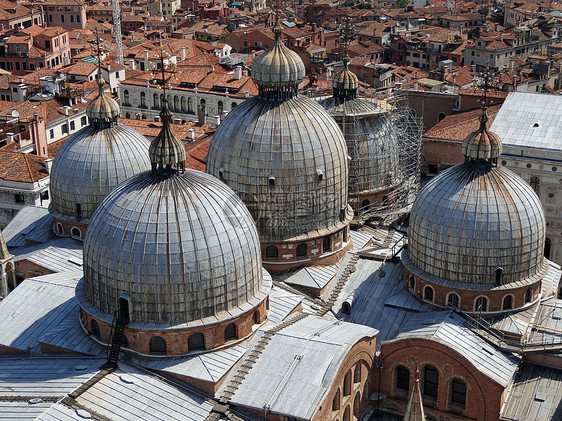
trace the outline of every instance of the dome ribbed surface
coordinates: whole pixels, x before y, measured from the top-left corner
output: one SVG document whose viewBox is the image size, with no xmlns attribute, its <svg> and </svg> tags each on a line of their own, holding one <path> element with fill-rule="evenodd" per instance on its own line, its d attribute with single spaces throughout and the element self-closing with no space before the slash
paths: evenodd
<svg viewBox="0 0 562 421">
<path fill-rule="evenodd" d="M 495 285 L 495 268 L 501 267 L 503 271 L 502 284 L 524 280 L 540 273 L 544 268 L 545 219 L 541 204 L 536 194 L 527 183 L 514 173 L 502 167 L 494 167 L 488 162 L 480 160 L 457 165 L 443 172 L 424 187 L 415 201 L 410 218 L 408 246 L 409 259 L 415 266 L 428 274 L 444 280 L 461 283 Z"/>
<path fill-rule="evenodd" d="M 55 215 L 64 218 L 77 218 L 76 211 L 76 203 L 81 203 L 81 218 L 90 218 L 98 205 L 107 194 L 116 186 L 127 179 L 143 171 L 150 169 L 150 163 L 148 153 L 149 142 L 146 138 L 126 125 L 119 124 L 102 129 L 91 126 L 85 127 L 70 137 L 63 145 L 57 154 L 52 167 L 50 177 L 50 188 L 51 202 L 50 209 Z"/>
<path fill-rule="evenodd" d="M 98 96 L 89 103 L 86 109 L 86 114 L 91 123 L 96 122 L 112 122 L 120 115 L 120 107 L 116 100 L 106 95 L 103 89 L 105 83 L 100 73 L 97 75 L 98 85 Z"/>
<path fill-rule="evenodd" d="M 225 181 L 243 200 L 255 220 L 262 241 L 280 241 L 346 225 L 340 217 L 342 211 L 347 212 L 348 156 L 345 140 L 337 124 L 321 106 L 305 97 L 296 96 L 286 100 L 268 100 L 257 97 L 247 100 L 230 112 L 218 127 L 211 143 L 207 157 L 207 171 Z"/>
<path fill-rule="evenodd" d="M 285 46 L 281 41 L 276 39 L 271 47 L 255 58 L 251 68 L 253 81 L 261 88 L 270 88 L 277 89 L 285 87 L 292 87 L 296 88 L 304 79 L 305 75 L 305 67 L 303 62 L 299 55 Z"/>
<path fill-rule="evenodd" d="M 126 293 L 131 299 L 131 323 L 158 323 L 162 325 L 179 325 L 210 317 L 216 322 L 222 312 L 230 312 L 225 316 L 232 317 L 265 300 L 270 286 L 264 279 L 261 264 L 259 239 L 251 217 L 241 201 L 231 189 L 210 175 L 192 170 L 187 170 L 182 174 L 171 176 L 159 173 L 144 172 L 120 185 L 105 198 L 92 218 L 84 244 L 84 296 L 89 303 L 104 313 L 113 314 L 119 296 Z"/>
<path fill-rule="evenodd" d="M 332 85 L 333 89 L 340 91 L 348 91 L 357 90 L 359 86 L 359 81 L 357 76 L 352 72 L 346 67 L 334 77 L 332 81 Z"/>
</svg>

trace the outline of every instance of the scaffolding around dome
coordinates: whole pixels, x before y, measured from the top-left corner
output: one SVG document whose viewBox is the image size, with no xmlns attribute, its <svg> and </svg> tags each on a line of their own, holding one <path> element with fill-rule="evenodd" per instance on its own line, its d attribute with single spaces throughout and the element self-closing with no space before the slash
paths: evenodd
<svg viewBox="0 0 562 421">
<path fill-rule="evenodd" d="M 355 213 L 354 222 L 360 224 L 374 218 L 390 221 L 408 212 L 420 188 L 420 175 L 421 145 L 423 129 L 421 121 L 410 107 L 404 89 L 384 88 L 367 92 L 357 92 L 359 101 L 351 100 L 338 103 L 329 91 L 310 90 L 305 94 L 323 105 L 337 121 L 346 139 L 350 158 L 349 173 L 348 201 Z M 366 127 L 365 117 L 371 120 Z"/>
</svg>

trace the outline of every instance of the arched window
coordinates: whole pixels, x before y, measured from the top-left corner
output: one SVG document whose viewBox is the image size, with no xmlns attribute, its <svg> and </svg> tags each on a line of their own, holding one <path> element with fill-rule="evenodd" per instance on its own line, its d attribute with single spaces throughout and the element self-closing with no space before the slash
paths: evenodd
<svg viewBox="0 0 562 421">
<path fill-rule="evenodd" d="M 343 419 L 343 421 L 351 421 L 351 413 L 350 406 L 347 406 L 344 412 Z"/>
<path fill-rule="evenodd" d="M 458 295 L 455 293 L 450 293 L 447 298 L 447 306 L 458 308 L 459 306 L 460 299 Z"/>
<path fill-rule="evenodd" d="M 540 179 L 537 177 L 532 177 L 530 180 L 530 185 L 533 190 L 538 194 L 539 194 Z"/>
<path fill-rule="evenodd" d="M 340 409 L 341 396 L 341 392 L 339 387 L 333 399 L 332 404 L 332 410 L 335 411 Z"/>
<path fill-rule="evenodd" d="M 146 94 L 145 92 L 141 92 L 140 95 L 140 107 L 145 108 L 146 108 Z"/>
<path fill-rule="evenodd" d="M 62 225 L 61 223 L 57 223 L 56 226 L 56 230 L 58 235 L 62 235 L 64 234 L 64 230 Z"/>
<path fill-rule="evenodd" d="M 91 330 L 91 334 L 96 338 L 99 339 L 100 337 L 100 330 L 99 325 L 96 320 L 92 319 L 90 323 Z"/>
<path fill-rule="evenodd" d="M 358 414 L 361 412 L 361 396 L 360 392 L 357 392 L 354 399 L 353 408 L 353 413 L 357 415 Z"/>
<path fill-rule="evenodd" d="M 253 324 L 258 324 L 260 321 L 260 315 L 259 311 L 255 311 L 253 314 Z"/>
<path fill-rule="evenodd" d="M 503 275 L 503 268 L 502 268 L 498 266 L 498 267 L 495 268 L 495 282 L 496 286 L 500 286 L 502 281 Z"/>
<path fill-rule="evenodd" d="M 125 118 L 130 119 L 131 117 L 130 113 L 128 112 L 125 113 Z"/>
<path fill-rule="evenodd" d="M 451 383 L 451 387 L 450 400 L 451 404 L 460 406 L 464 409 L 466 402 L 466 396 L 467 388 L 466 383 L 459 379 L 453 379 Z"/>
<path fill-rule="evenodd" d="M 480 312 L 486 312 L 487 310 L 487 298 L 482 296 L 482 297 L 477 298 L 476 302 L 475 303 L 475 311 Z"/>
<path fill-rule="evenodd" d="M 532 300 L 532 293 L 531 289 L 528 289 L 525 294 L 525 303 L 530 303 Z"/>
<path fill-rule="evenodd" d="M 395 368 L 395 382 L 396 388 L 405 391 L 409 391 L 410 379 L 410 371 L 404 366 L 400 365 Z"/>
<path fill-rule="evenodd" d="M 415 280 L 414 276 L 410 276 L 409 281 L 409 287 L 411 290 L 415 290 Z"/>
<path fill-rule="evenodd" d="M 173 100 L 174 110 L 177 111 L 180 109 L 180 103 L 179 96 L 175 95 Z"/>
<path fill-rule="evenodd" d="M 513 296 L 511 295 L 506 295 L 503 300 L 502 310 L 509 310 L 513 308 Z"/>
<path fill-rule="evenodd" d="M 130 105 L 130 95 L 128 90 L 124 90 L 123 93 L 123 105 Z"/>
<path fill-rule="evenodd" d="M 307 247 L 306 243 L 302 243 L 298 245 L 296 251 L 297 260 L 302 260 L 307 258 Z"/>
<path fill-rule="evenodd" d="M 438 394 L 439 372 L 435 367 L 428 365 L 424 367 L 423 374 L 424 378 L 423 381 L 423 395 L 428 397 L 437 399 Z"/>
<path fill-rule="evenodd" d="M 190 336 L 188 340 L 188 350 L 191 351 L 191 350 L 204 349 L 205 347 L 205 339 L 203 334 L 199 332 L 198 332 L 191 335 Z"/>
<path fill-rule="evenodd" d="M 183 96 L 181 98 L 181 111 L 186 112 L 187 110 L 187 105 L 186 98 L 187 97 Z"/>
<path fill-rule="evenodd" d="M 424 298 L 429 301 L 433 302 L 434 297 L 434 293 L 433 288 L 429 287 L 431 286 L 426 286 L 424 289 Z"/>
<path fill-rule="evenodd" d="M 193 99 L 192 97 L 188 97 L 187 104 L 188 107 L 187 110 L 188 113 L 194 113 L 193 104 Z"/>
<path fill-rule="evenodd" d="M 71 236 L 79 238 L 81 238 L 81 232 L 79 228 L 75 227 L 74 226 L 71 230 Z"/>
<path fill-rule="evenodd" d="M 552 242 L 550 238 L 546 238 L 545 241 L 544 256 L 546 259 L 550 259 L 551 247 Z"/>
<path fill-rule="evenodd" d="M 278 249 L 277 247 L 273 245 L 270 245 L 266 247 L 266 259 L 269 260 L 277 260 L 278 258 Z"/>
<path fill-rule="evenodd" d="M 150 353 L 153 354 L 162 355 L 166 355 L 167 350 L 166 349 L 166 342 L 162 337 L 156 336 L 150 339 Z"/>
<path fill-rule="evenodd" d="M 234 102 L 232 103 L 231 104 L 231 110 L 233 110 L 237 105 L 238 104 Z"/>
<path fill-rule="evenodd" d="M 361 380 L 361 362 L 359 362 L 355 365 L 354 369 L 353 382 L 355 383 L 359 383 Z"/>
<path fill-rule="evenodd" d="M 352 373 L 350 369 L 345 376 L 344 378 L 343 387 L 343 395 L 345 396 L 347 396 L 351 395 L 351 394 Z"/>
<path fill-rule="evenodd" d="M 118 304 L 119 314 L 118 312 L 119 321 L 123 323 L 129 323 L 130 319 L 130 315 L 129 300 L 126 296 L 122 296 L 118 298 Z"/>
<path fill-rule="evenodd" d="M 331 238 L 332 237 L 328 236 L 323 239 L 323 252 L 327 252 L 331 251 L 332 247 L 331 246 Z"/>
<path fill-rule="evenodd" d="M 225 329 L 224 333 L 224 337 L 225 341 L 236 339 L 237 337 L 236 327 L 234 323 L 230 323 Z"/>
<path fill-rule="evenodd" d="M 221 115 L 223 113 L 224 105 L 222 101 L 218 101 L 217 108 L 217 114 Z"/>
<path fill-rule="evenodd" d="M 445 118 L 446 116 L 446 114 L 442 112 L 440 114 L 439 112 L 438 118 L 438 122 L 439 122 Z"/>
<path fill-rule="evenodd" d="M 153 107 L 157 109 L 161 107 L 160 104 L 160 97 L 158 93 L 154 93 L 153 95 L 153 99 L 154 105 Z"/>
<path fill-rule="evenodd" d="M 205 107 L 206 105 L 206 101 L 205 99 L 201 99 L 200 101 L 200 105 L 201 107 Z"/>
<path fill-rule="evenodd" d="M 370 203 L 369 200 L 366 199 L 362 201 L 361 207 L 364 208 L 368 207 Z"/>
</svg>

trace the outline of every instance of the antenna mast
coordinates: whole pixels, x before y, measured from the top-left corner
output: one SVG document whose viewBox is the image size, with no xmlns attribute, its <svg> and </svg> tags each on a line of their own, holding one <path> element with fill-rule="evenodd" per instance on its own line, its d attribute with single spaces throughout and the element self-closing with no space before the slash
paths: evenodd
<svg viewBox="0 0 562 421">
<path fill-rule="evenodd" d="M 113 19 L 113 29 L 114 37 L 116 45 L 117 58 L 116 60 L 119 64 L 123 65 L 123 50 L 121 30 L 121 14 L 120 9 L 119 0 L 111 0 Z"/>
</svg>

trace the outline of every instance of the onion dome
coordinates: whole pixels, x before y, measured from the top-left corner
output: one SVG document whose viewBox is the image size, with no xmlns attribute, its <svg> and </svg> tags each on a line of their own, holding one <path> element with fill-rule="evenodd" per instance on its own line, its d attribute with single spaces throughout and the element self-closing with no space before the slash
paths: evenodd
<svg viewBox="0 0 562 421">
<path fill-rule="evenodd" d="M 163 126 L 159 135 L 151 144 L 152 171 L 143 172 L 121 184 L 104 199 L 93 216 L 84 243 L 84 272 L 82 308 L 91 313 L 114 315 L 119 297 L 123 295 L 129 300 L 130 326 L 145 329 L 155 322 L 160 327 L 188 328 L 193 324 L 200 326 L 233 318 L 256 307 L 266 299 L 270 286 L 270 278 L 264 275 L 261 264 L 259 239 L 253 220 L 242 202 L 230 188 L 212 176 L 193 170 L 183 170 L 183 162 L 178 164 L 180 143 L 172 132 L 169 123 L 169 111 L 165 103 L 162 112 Z"/>
<path fill-rule="evenodd" d="M 100 88 L 99 94 L 88 106 L 89 125 L 72 135 L 62 146 L 54 160 L 50 176 L 50 193 L 51 197 L 50 210 L 56 220 L 69 223 L 87 223 L 98 205 L 111 189 L 132 176 L 150 168 L 148 152 L 149 143 L 147 139 L 130 127 L 118 123 L 119 108 L 116 102 L 104 95 L 101 76 L 98 80 Z M 63 232 L 57 228 L 58 233 L 69 234 L 64 227 Z M 108 106 L 102 111 L 103 103 Z"/>
<path fill-rule="evenodd" d="M 175 166 L 179 167 L 183 170 L 186 157 L 186 153 L 184 145 L 171 128 L 170 123 L 172 115 L 168 107 L 166 98 L 163 101 L 163 107 L 160 113 L 161 120 L 163 123 L 162 129 L 150 146 L 149 153 L 152 165 L 157 167 L 168 168 Z"/>
<path fill-rule="evenodd" d="M 104 94 L 104 86 L 105 82 L 100 72 L 97 75 L 98 88 L 99 92 L 97 97 L 88 104 L 86 111 L 86 115 L 87 115 L 91 125 L 116 123 L 118 117 L 120 113 L 120 108 L 116 100 Z"/>
<path fill-rule="evenodd" d="M 340 101 L 349 100 L 356 98 L 359 85 L 358 77 L 348 68 L 349 58 L 346 54 L 343 60 L 343 70 L 338 73 L 333 79 L 332 84 L 334 98 Z"/>
<path fill-rule="evenodd" d="M 281 40 L 281 35 L 283 30 L 278 21 L 273 30 L 275 34 L 275 39 L 271 47 L 255 58 L 252 67 L 252 75 L 254 82 L 259 86 L 259 95 L 263 97 L 269 97 L 274 94 L 277 98 L 284 94 L 291 96 L 296 94 L 300 83 L 304 80 L 305 74 L 305 66 L 298 54 L 286 47 Z"/>
<path fill-rule="evenodd" d="M 487 131 L 485 124 L 487 117 L 484 107 L 479 130 L 469 135 L 463 145 L 466 161 L 439 174 L 424 187 L 415 201 L 410 217 L 408 254 L 407 259 L 413 266 L 409 270 L 419 273 L 422 278 L 433 282 L 466 289 L 483 289 L 515 283 L 519 286 L 533 282 L 545 272 L 547 264 L 543 256 L 545 236 L 545 218 L 540 200 L 530 186 L 513 172 L 503 167 L 497 167 L 497 157 L 501 149 L 501 142 L 498 136 Z"/>
</svg>

